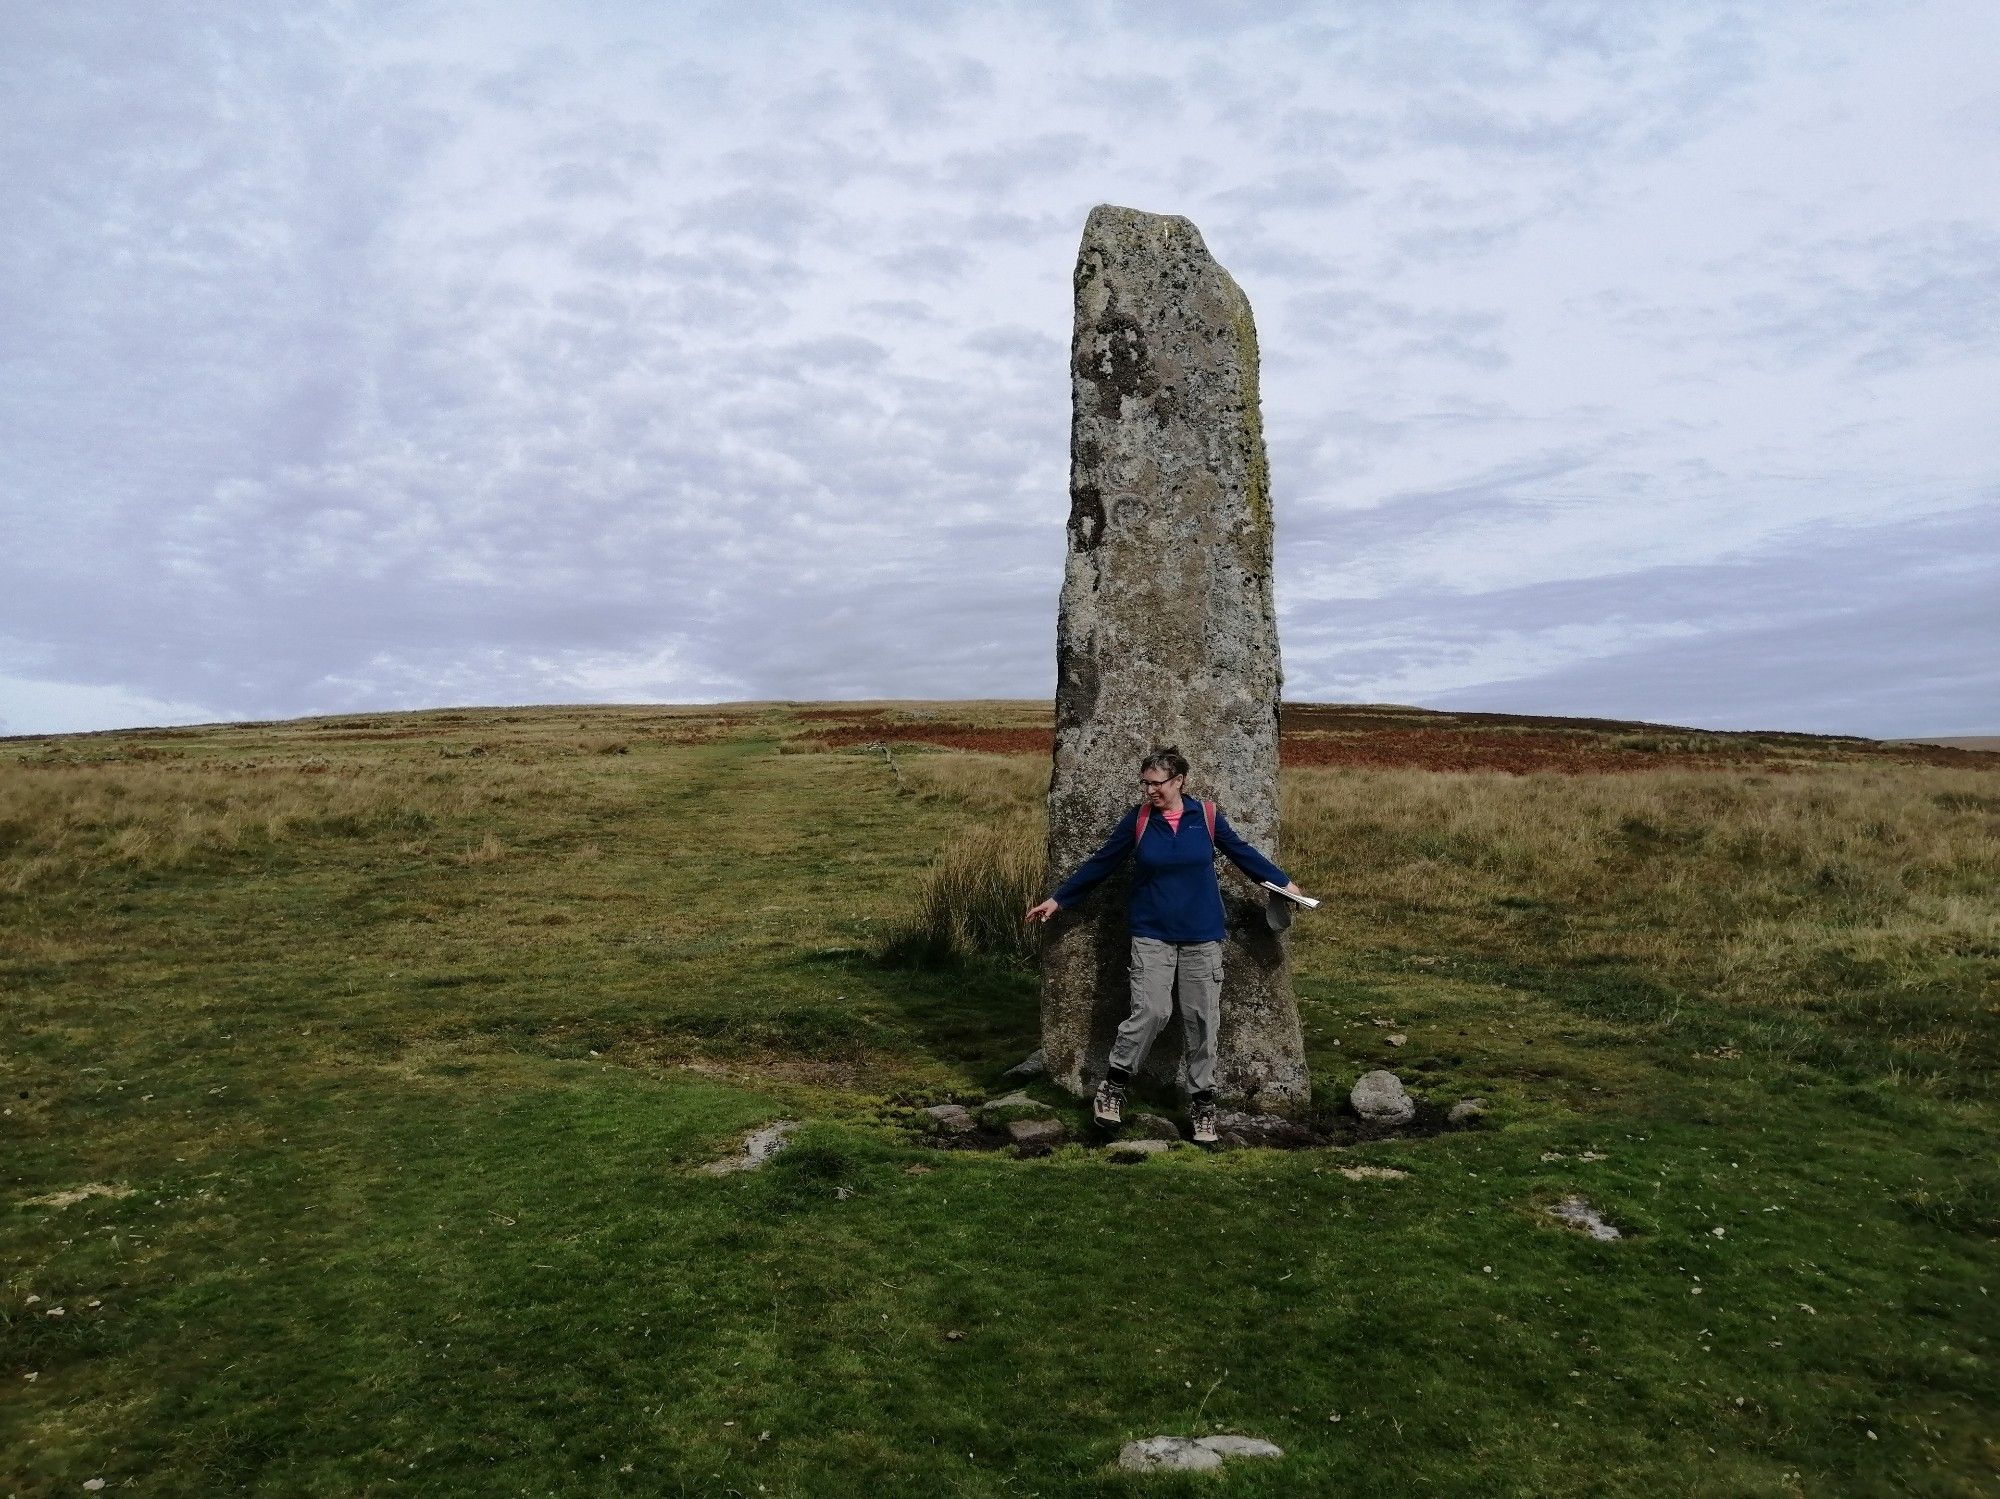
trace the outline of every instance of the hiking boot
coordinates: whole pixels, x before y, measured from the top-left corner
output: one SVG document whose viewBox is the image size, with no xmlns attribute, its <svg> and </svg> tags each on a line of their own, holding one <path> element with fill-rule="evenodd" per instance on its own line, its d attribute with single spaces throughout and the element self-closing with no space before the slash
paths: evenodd
<svg viewBox="0 0 2000 1499">
<path fill-rule="evenodd" d="M 1093 1110 L 1096 1121 L 1101 1124 L 1115 1125 L 1122 1122 L 1122 1111 L 1126 1096 L 1126 1088 L 1107 1077 L 1102 1081 L 1093 1101 Z"/>
<path fill-rule="evenodd" d="M 1218 1111 L 1213 1103 L 1202 1103 L 1193 1105 L 1191 1112 L 1194 1142 L 1198 1144 L 1212 1144 L 1218 1142 Z"/>
</svg>

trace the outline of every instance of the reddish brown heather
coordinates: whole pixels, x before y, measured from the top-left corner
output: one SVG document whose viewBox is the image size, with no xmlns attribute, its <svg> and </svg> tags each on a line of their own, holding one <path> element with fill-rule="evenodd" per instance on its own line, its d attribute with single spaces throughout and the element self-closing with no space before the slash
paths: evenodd
<svg viewBox="0 0 2000 1499">
<path fill-rule="evenodd" d="M 1799 734 L 1726 734 L 1609 720 L 1537 719 L 1505 714 L 1441 714 L 1302 705 L 1286 707 L 1280 743 L 1281 765 L 1293 768 L 1316 766 L 1422 769 L 1434 771 L 1581 774 L 1641 772 L 1669 768 L 1724 771 L 1751 768 L 1780 774 L 1805 762 L 1885 761 L 1973 769 L 2000 769 L 2000 755 L 1951 748 Z M 1049 755 L 1053 734 L 1045 727 L 981 725 L 959 721 L 913 722 L 856 722 L 858 711 L 803 736 L 807 743 L 838 749 L 877 743 L 924 745 L 992 754 Z"/>
<path fill-rule="evenodd" d="M 1052 752 L 1052 732 L 1046 728 L 1012 728 L 984 727 L 960 723 L 884 724 L 834 727 L 819 731 L 809 737 L 833 749 L 873 743 L 919 743 L 954 749 L 1003 754 L 1037 753 L 1046 756 Z"/>
<path fill-rule="evenodd" d="M 1288 767 L 1319 766 L 1356 766 L 1454 771 L 1501 771 L 1519 774 L 1536 773 L 1587 774 L 1657 770 L 1662 767 L 1663 756 L 1624 749 L 1596 735 L 1577 732 L 1540 733 L 1437 729 L 1383 729 L 1354 733 L 1291 733 L 1281 736 L 1281 763 Z M 1670 760 L 1673 767 L 1723 769 L 1767 762 L 1773 757 L 1751 745 L 1724 753 L 1674 753 Z"/>
</svg>

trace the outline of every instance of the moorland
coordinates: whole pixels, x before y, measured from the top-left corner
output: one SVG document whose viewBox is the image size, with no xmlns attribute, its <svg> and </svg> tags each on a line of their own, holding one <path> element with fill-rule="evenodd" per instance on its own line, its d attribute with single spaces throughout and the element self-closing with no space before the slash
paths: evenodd
<svg viewBox="0 0 2000 1499">
<path fill-rule="evenodd" d="M 1371 707 L 1289 706 L 1284 717 L 1281 863 L 1326 904 L 1293 927 L 1293 963 L 1320 1119 L 1334 1124 L 1359 1073 L 1389 1066 L 1430 1106 L 1485 1100 L 1470 1127 L 1303 1150 L 1174 1151 L 1133 1166 L 1109 1162 L 1066 1099 L 1078 1138 L 1043 1156 L 940 1149 L 915 1126 L 924 1105 L 990 1098 L 1037 1041 L 1035 957 L 1016 915 L 1040 894 L 1047 705 L 961 702 L 447 710 L 0 740 L 0 1245 L 0 1492 L 190 1494 L 1987 1494 L 2000 1485 L 2000 756 L 1943 746 Z M 1268 1437 L 1288 1455 L 1188 1478 L 1118 1474 L 1124 1441 L 1217 1431 Z M 705 1174 L 753 1127 L 798 1119 L 791 1145 L 755 1173 Z M 1624 1233 L 1600 1243 L 1546 1211 L 1582 1194 Z"/>
</svg>

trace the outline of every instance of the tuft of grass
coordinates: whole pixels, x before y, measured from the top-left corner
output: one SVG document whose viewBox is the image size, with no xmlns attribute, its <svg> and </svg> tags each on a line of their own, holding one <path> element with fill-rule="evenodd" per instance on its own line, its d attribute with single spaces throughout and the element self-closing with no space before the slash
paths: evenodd
<svg viewBox="0 0 2000 1499">
<path fill-rule="evenodd" d="M 981 957 L 995 957 L 1030 965 L 1038 952 L 1036 934 L 1024 926 L 1022 914 L 1044 896 L 1045 857 L 1042 833 L 1031 818 L 1015 816 L 996 823 L 979 825 L 961 835 L 942 852 L 927 873 L 917 893 L 912 918 L 891 932 L 882 951 L 886 961 L 924 966 L 946 966 Z"/>
<path fill-rule="evenodd" d="M 479 843 L 467 849 L 457 856 L 457 862 L 469 866 L 493 863 L 503 859 L 507 856 L 506 846 L 497 835 L 489 830 Z"/>
</svg>

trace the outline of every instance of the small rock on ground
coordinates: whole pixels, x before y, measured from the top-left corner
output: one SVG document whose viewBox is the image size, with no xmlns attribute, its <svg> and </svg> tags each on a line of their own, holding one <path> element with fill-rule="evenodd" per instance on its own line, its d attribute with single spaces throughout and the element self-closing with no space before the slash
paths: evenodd
<svg viewBox="0 0 2000 1499">
<path fill-rule="evenodd" d="M 1176 1122 L 1166 1117 L 1154 1114 L 1140 1113 L 1133 1116 L 1123 1124 L 1127 1136 L 1134 1139 L 1178 1141 L 1185 1137 Z"/>
<path fill-rule="evenodd" d="M 703 1169 L 707 1174 L 720 1175 L 757 1169 L 786 1144 L 788 1135 L 798 1127 L 798 1121 L 784 1120 L 750 1133 L 744 1139 L 741 1155 L 709 1163 Z"/>
<path fill-rule="evenodd" d="M 1128 1442 L 1120 1453 L 1119 1468 L 1131 1472 L 1177 1471 L 1212 1471 L 1221 1467 L 1225 1458 L 1274 1458 L 1283 1456 L 1282 1448 L 1266 1440 L 1234 1434 L 1218 1434 L 1197 1439 L 1160 1436 Z"/>
<path fill-rule="evenodd" d="M 1471 1119 L 1483 1117 L 1487 1112 L 1485 1099 L 1481 1098 L 1474 1098 L 1461 1101 L 1453 1105 L 1448 1113 L 1448 1121 L 1452 1123 L 1461 1123 Z"/>
<path fill-rule="evenodd" d="M 1161 1139 L 1141 1138 L 1115 1142 L 1106 1148 L 1105 1154 L 1111 1160 L 1121 1162 L 1132 1162 L 1141 1161 L 1151 1156 L 1173 1150 L 1177 1142 Z"/>
<path fill-rule="evenodd" d="M 1606 1241 L 1620 1239 L 1622 1235 L 1619 1229 L 1603 1219 L 1597 1210 L 1580 1197 L 1572 1195 L 1563 1199 L 1548 1209 L 1551 1214 L 1566 1223 L 1584 1230 L 1595 1239 Z"/>
<path fill-rule="evenodd" d="M 1415 1106 L 1397 1075 L 1385 1069 L 1376 1069 L 1362 1075 L 1351 1090 L 1350 1101 L 1356 1113 L 1364 1119 L 1381 1123 L 1405 1123 L 1414 1117 Z"/>
<path fill-rule="evenodd" d="M 1029 1079 L 1045 1075 L 1047 1070 L 1043 1049 L 1038 1048 L 1023 1061 L 1003 1074 L 1006 1079 Z"/>
<path fill-rule="evenodd" d="M 1004 1127 L 1014 1145 L 1033 1148 L 1052 1147 L 1062 1142 L 1066 1133 L 1061 1121 L 1053 1117 L 1010 1120 Z"/>
<path fill-rule="evenodd" d="M 977 1126 L 971 1111 L 960 1104 L 942 1104 L 925 1108 L 921 1112 L 930 1122 L 932 1128 L 940 1133 L 960 1134 L 972 1131 Z"/>
</svg>

